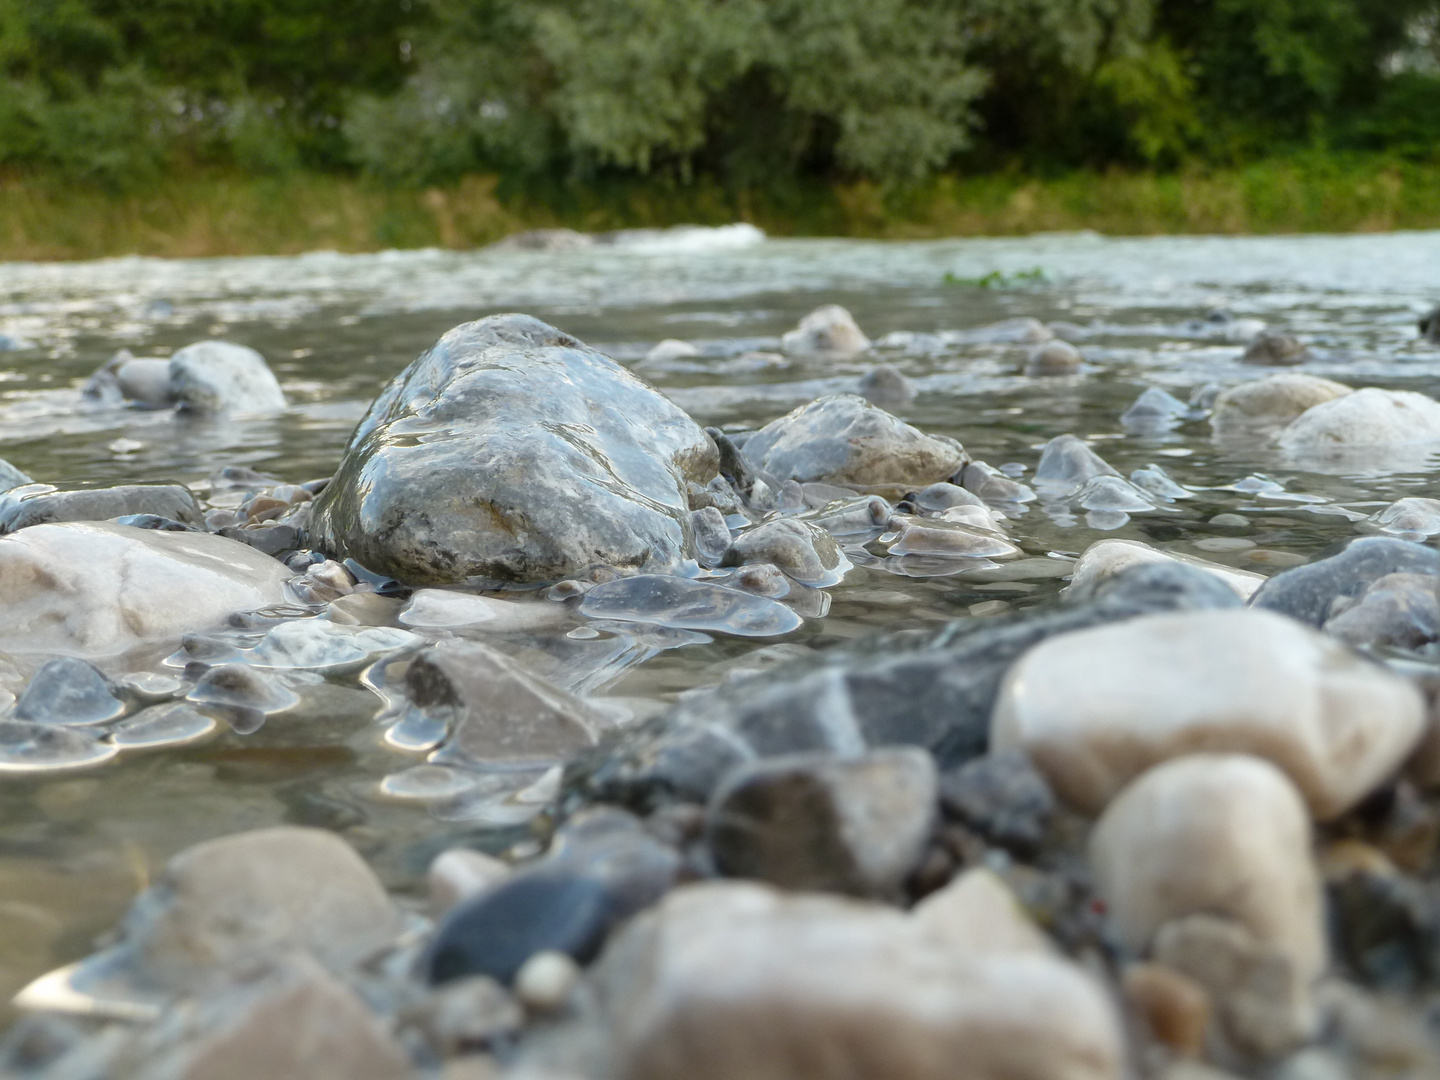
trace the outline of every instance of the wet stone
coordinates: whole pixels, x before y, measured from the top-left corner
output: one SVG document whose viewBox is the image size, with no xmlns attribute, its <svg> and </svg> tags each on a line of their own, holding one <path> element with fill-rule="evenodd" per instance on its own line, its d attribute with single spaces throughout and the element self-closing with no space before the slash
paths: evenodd
<svg viewBox="0 0 1440 1080">
<path fill-rule="evenodd" d="M 1116 471 L 1079 438 L 1073 435 L 1061 435 L 1047 442 L 1042 450 L 1033 479 L 1035 487 L 1045 495 L 1067 495 L 1079 489 L 1090 479 L 1103 476 L 1120 477 Z"/>
<path fill-rule="evenodd" d="M 1440 344 L 1440 305 L 1421 317 L 1418 323 L 1418 330 L 1422 339 L 1432 344 Z"/>
<path fill-rule="evenodd" d="M 35 772 L 92 766 L 104 762 L 115 755 L 116 747 L 102 742 L 91 732 L 46 724 L 4 719 L 0 724 L 0 772 Z"/>
<path fill-rule="evenodd" d="M 154 886 L 136 900 L 125 920 L 120 955 L 130 962 L 138 978 L 166 987 L 186 987 L 224 967 L 265 957 L 307 952 L 331 969 L 344 970 L 391 941 L 400 930 L 400 919 L 383 886 L 352 848 L 334 834 L 319 829 L 282 826 L 236 834 L 194 845 L 172 858 Z"/>
<path fill-rule="evenodd" d="M 939 513 L 956 506 L 966 506 L 983 507 L 986 503 L 981 497 L 965 488 L 949 482 L 940 482 L 928 486 L 907 496 L 907 500 L 922 510 Z"/>
<path fill-rule="evenodd" d="M 228 527 L 218 530 L 219 535 L 244 543 L 266 555 L 276 557 L 285 552 L 296 550 L 304 546 L 304 534 L 294 526 L 285 524 L 259 528 L 250 528 Z"/>
<path fill-rule="evenodd" d="M 299 700 L 298 696 L 274 677 L 243 664 L 226 663 L 211 667 L 202 674 L 186 700 L 224 718 L 237 732 L 244 734 L 259 729 L 267 715 L 293 707 Z"/>
<path fill-rule="evenodd" d="M 1140 394 L 1135 401 L 1120 415 L 1120 422 L 1128 430 L 1141 433 L 1167 431 L 1189 416 L 1191 407 L 1159 387 L 1149 387 Z"/>
<path fill-rule="evenodd" d="M 1286 366 L 1300 364 L 1311 358 L 1309 347 L 1291 335 L 1268 331 L 1258 335 L 1245 350 L 1241 359 L 1242 364 L 1257 366 Z"/>
<path fill-rule="evenodd" d="M 33 483 L 31 478 L 6 460 L 0 458 L 0 493 L 6 492 L 15 488 Z"/>
<path fill-rule="evenodd" d="M 776 636 L 797 629 L 804 620 L 788 608 L 764 597 L 706 582 L 659 575 L 637 575 L 597 585 L 586 594 L 579 607 L 580 613 L 589 618 L 653 624 L 682 630 L 717 631 L 737 636 L 754 637 Z"/>
<path fill-rule="evenodd" d="M 943 809 L 994 843 L 1022 854 L 1032 853 L 1039 849 L 1056 808 L 1055 798 L 1046 780 L 1023 754 L 993 753 L 975 759 L 945 773 L 939 780 L 939 795 Z"/>
<path fill-rule="evenodd" d="M 1440 553 L 1419 544 L 1388 537 L 1364 537 L 1352 541 L 1338 554 L 1281 572 L 1270 578 L 1255 592 L 1252 602 L 1255 607 L 1277 611 L 1314 626 L 1321 626 L 1380 579 L 1392 574 L 1440 574 Z"/>
<path fill-rule="evenodd" d="M 397 619 L 405 626 L 420 629 L 472 629 L 501 634 L 557 628 L 568 620 L 565 610 L 553 604 L 516 601 L 439 589 L 421 589 L 414 592 Z"/>
<path fill-rule="evenodd" d="M 125 706 L 114 683 L 94 666 L 77 658 L 60 658 L 46 663 L 37 670 L 16 703 L 14 717 L 18 720 L 65 726 L 100 724 L 124 714 Z"/>
<path fill-rule="evenodd" d="M 838 305 L 827 305 L 816 309 L 805 316 L 796 328 L 782 336 L 781 344 L 787 353 L 851 355 L 864 351 L 870 347 L 870 341 L 859 328 L 849 311 Z"/>
<path fill-rule="evenodd" d="M 912 401 L 916 395 L 915 385 L 892 364 L 878 364 L 862 376 L 858 384 L 858 393 L 872 404 L 885 408 L 902 407 Z"/>
<path fill-rule="evenodd" d="M 572 771 L 578 789 L 594 798 L 649 808 L 680 798 L 706 803 L 729 769 L 747 760 L 816 750 L 851 757 L 869 747 L 912 745 L 930 748 L 942 768 L 951 768 L 983 753 L 988 743 L 991 712 L 1004 674 L 1022 654 L 1048 637 L 1145 613 L 1240 605 L 1233 591 L 1203 571 L 1177 564 L 1138 567 L 1081 589 L 1057 607 L 978 620 L 960 620 L 934 632 L 887 634 L 862 645 L 832 649 L 687 699 L 600 750 L 576 762 Z"/>
<path fill-rule="evenodd" d="M 252 349 L 225 341 L 203 341 L 188 346 L 176 352 L 169 360 L 171 392 L 181 411 L 199 414 L 279 412 L 287 406 L 284 394 L 262 356 Z"/>
<path fill-rule="evenodd" d="M 1414 497 L 1409 497 L 1398 500 L 1365 520 L 1364 527 L 1394 536 L 1399 539 L 1415 542 L 1421 542 L 1440 533 L 1440 500 Z"/>
<path fill-rule="evenodd" d="M 35 525 L 58 522 L 91 522 L 143 514 L 175 520 L 186 526 L 199 526 L 202 521 L 201 511 L 189 489 L 179 484 L 134 484 L 114 487 L 57 491 L 40 491 L 0 500 L 0 533 L 9 533 Z"/>
<path fill-rule="evenodd" d="M 472 900 L 455 906 L 436 930 L 423 963 L 426 977 L 433 985 L 468 976 L 486 975 L 508 985 L 530 956 L 542 951 L 558 951 L 586 963 L 597 954 L 613 921 L 611 897 L 602 883 L 578 873 L 552 870 L 517 875 Z"/>
<path fill-rule="evenodd" d="M 1007 504 L 1022 503 L 1035 500 L 1036 494 L 1032 489 L 999 472 L 983 462 L 971 462 L 966 464 L 960 474 L 959 483 L 967 490 L 981 498 L 986 504 L 1003 507 Z"/>
<path fill-rule="evenodd" d="M 1353 448 L 1382 447 L 1440 441 L 1440 402 L 1414 391 L 1397 391 L 1368 387 L 1312 407 L 1289 424 L 1277 437 L 1277 446 L 1297 457 L 1316 457 Z"/>
<path fill-rule="evenodd" d="M 1211 421 L 1216 437 L 1223 440 L 1261 437 L 1277 431 L 1299 417 L 1312 407 L 1352 393 L 1352 388 L 1330 380 L 1298 373 L 1283 373 L 1231 387 L 1218 394 L 1214 400 Z"/>
<path fill-rule="evenodd" d="M 597 562 L 630 569 L 670 569 L 690 555 L 686 535 L 687 483 L 706 484 L 717 472 L 716 446 L 689 417 L 632 373 L 566 334 L 524 315 L 498 315 L 456 327 L 391 382 L 353 433 L 335 477 L 312 505 L 311 540 L 317 547 L 413 585 L 467 584 L 477 586 L 569 578 Z"/>
<path fill-rule="evenodd" d="M 561 759 L 592 745 L 605 725 L 603 719 L 583 701 L 550 684 L 511 659 L 482 643 L 454 640 L 426 649 L 411 663 L 405 678 L 405 693 L 414 713 L 445 724 L 451 733 L 444 756 L 470 762 L 528 761 Z"/>
<path fill-rule="evenodd" d="M 875 750 L 861 757 L 840 759 L 824 755 L 783 756 L 741 767 L 725 779 L 709 805 L 707 839 L 718 869 L 730 876 L 758 878 L 789 889 L 830 891 L 885 898 L 895 896 L 924 853 L 935 814 L 936 771 L 931 755 L 918 748 L 900 747 Z"/>
<path fill-rule="evenodd" d="M 928 555 L 973 558 L 1000 558 L 1018 555 L 1020 548 L 991 529 L 983 530 L 952 522 L 926 520 L 905 523 L 888 550 L 890 555 Z"/>
<path fill-rule="evenodd" d="M 122 721 L 111 730 L 110 741 L 120 749 L 150 749 L 188 744 L 204 738 L 217 728 L 216 721 L 182 702 L 172 702 L 149 707 Z"/>
<path fill-rule="evenodd" d="M 1080 352 L 1072 345 L 1062 340 L 1054 339 L 1035 346 L 1028 354 L 1023 372 L 1029 376 L 1061 376 L 1074 374 L 1079 370 L 1082 360 Z"/>
<path fill-rule="evenodd" d="M 752 466 L 782 479 L 868 486 L 897 485 L 916 486 L 949 479 L 966 461 L 963 449 L 955 440 L 926 434 L 853 394 L 819 398 L 766 425 L 746 441 L 743 453 Z"/>
<path fill-rule="evenodd" d="M 703 565 L 713 567 L 719 565 L 730 546 L 731 535 L 723 514 L 715 506 L 709 506 L 691 512 L 690 518 L 697 560 Z"/>
<path fill-rule="evenodd" d="M 789 518 L 780 518 L 760 524 L 735 536 L 719 565 L 729 567 L 755 563 L 770 563 L 803 584 L 822 587 L 837 584 L 850 568 L 850 563 L 827 532 L 813 524 Z"/>
</svg>

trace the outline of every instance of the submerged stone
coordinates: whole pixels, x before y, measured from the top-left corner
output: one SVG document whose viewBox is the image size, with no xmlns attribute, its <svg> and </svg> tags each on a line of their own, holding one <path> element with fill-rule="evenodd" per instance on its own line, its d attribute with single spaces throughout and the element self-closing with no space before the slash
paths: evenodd
<svg viewBox="0 0 1440 1080">
<path fill-rule="evenodd" d="M 1409 541 L 1423 541 L 1440 533 L 1440 500 L 1416 497 L 1401 498 L 1365 520 L 1365 527 Z"/>
<path fill-rule="evenodd" d="M 1308 346 L 1292 336 L 1276 332 L 1266 331 L 1257 336 L 1244 351 L 1240 363 L 1255 366 L 1285 366 L 1301 364 L 1312 357 Z"/>
<path fill-rule="evenodd" d="M 1240 570 L 1180 553 L 1160 550 L 1137 540 L 1107 539 L 1094 542 L 1084 550 L 1072 570 L 1072 587 L 1078 588 L 1087 586 L 1138 565 L 1179 564 L 1205 571 L 1230 588 L 1240 600 L 1247 599 L 1267 581 L 1262 574 Z"/>
<path fill-rule="evenodd" d="M 405 630 L 390 627 L 354 628 L 319 619 L 305 619 L 283 622 L 271 628 L 247 658 L 249 662 L 272 668 L 315 670 L 356 666 L 380 655 L 420 646 L 424 640 Z"/>
<path fill-rule="evenodd" d="M 204 738 L 217 728 L 216 721 L 200 713 L 191 706 L 182 702 L 169 702 L 146 708 L 114 726 L 110 735 L 111 743 L 122 749 L 149 749 L 186 744 Z"/>
<path fill-rule="evenodd" d="M 912 381 L 890 363 L 877 365 L 860 378 L 857 391 L 870 403 L 882 407 L 897 407 L 906 405 L 916 397 L 916 390 Z"/>
<path fill-rule="evenodd" d="M 1160 387 L 1149 387 L 1143 391 L 1131 405 L 1120 415 L 1120 422 L 1128 430 L 1144 433 L 1164 431 L 1174 426 L 1189 415 L 1190 407 Z"/>
<path fill-rule="evenodd" d="M 1282 449 L 1298 454 L 1342 450 L 1347 448 L 1413 444 L 1440 441 L 1440 403 L 1420 393 L 1367 387 L 1311 407 L 1288 425 L 1278 436 L 1278 444 Z"/>
<path fill-rule="evenodd" d="M 646 623 L 683 630 L 714 631 L 749 637 L 777 636 L 798 629 L 803 619 L 789 608 L 765 597 L 707 582 L 661 575 L 637 575 L 598 585 L 586 593 L 579 607 L 580 613 L 588 618 Z"/>
<path fill-rule="evenodd" d="M 868 486 L 894 485 L 917 486 L 948 479 L 967 461 L 962 447 L 952 439 L 925 434 L 855 395 L 838 395 L 818 399 L 766 425 L 747 440 L 743 452 L 751 465 L 782 480 Z"/>
<path fill-rule="evenodd" d="M 81 729 L 17 720 L 0 720 L 0 772 L 35 772 L 91 766 L 104 762 L 115 755 L 117 747 L 101 742 L 95 734 Z"/>
<path fill-rule="evenodd" d="M 336 835 L 319 829 L 282 826 L 231 835 L 192 846 L 171 859 L 156 884 L 136 900 L 125 920 L 122 950 L 134 963 L 137 977 L 168 987 L 183 987 L 234 963 L 305 951 L 330 968 L 345 969 L 395 938 L 401 927 L 400 919 L 383 886 L 354 850 Z"/>
<path fill-rule="evenodd" d="M 870 348 L 870 342 L 845 308 L 833 304 L 820 307 L 806 315 L 795 329 L 782 336 L 781 345 L 787 353 L 852 355 Z"/>
<path fill-rule="evenodd" d="M 1035 346 L 1029 351 L 1023 373 L 1029 376 L 1062 376 L 1074 374 L 1078 371 L 1082 363 L 1082 356 L 1074 346 L 1062 340 L 1054 339 Z"/>
<path fill-rule="evenodd" d="M 1119 477 L 1119 473 L 1075 435 L 1065 434 L 1050 440 L 1043 448 L 1033 478 L 1036 488 L 1046 495 L 1066 495 L 1080 488 L 1090 479 L 1103 476 Z"/>
<path fill-rule="evenodd" d="M 15 704 L 14 717 L 18 720 L 66 726 L 79 726 L 103 723 L 124 714 L 125 705 L 119 698 L 117 687 L 100 671 L 92 665 L 77 658 L 66 657 L 47 662 L 38 669 Z"/>
<path fill-rule="evenodd" d="M 456 327 L 391 382 L 353 433 L 337 474 L 312 505 L 311 534 L 315 546 L 411 584 L 491 584 L 555 580 L 572 576 L 597 563 L 629 568 L 670 569 L 689 555 L 687 483 L 707 484 L 719 468 L 715 445 L 691 419 L 636 376 L 568 335 L 524 315 L 501 315 Z"/>
</svg>

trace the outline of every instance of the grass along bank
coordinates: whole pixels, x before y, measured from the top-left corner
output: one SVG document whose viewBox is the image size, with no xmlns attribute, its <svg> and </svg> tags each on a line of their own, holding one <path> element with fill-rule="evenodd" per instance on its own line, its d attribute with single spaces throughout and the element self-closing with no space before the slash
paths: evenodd
<svg viewBox="0 0 1440 1080">
<path fill-rule="evenodd" d="M 1440 228 L 1440 164 L 1311 155 L 1265 161 L 1234 169 L 1173 173 L 1077 173 L 1045 179 L 1003 175 L 938 178 L 919 188 L 897 191 L 866 184 L 730 193 L 711 186 L 606 180 L 587 187 L 509 192 L 493 177 L 473 176 L 454 186 L 421 190 L 380 186 L 364 179 L 308 172 L 258 178 L 216 173 L 178 177 L 152 189 L 122 195 L 33 176 L 0 177 L 0 261 L 75 259 L 134 254 L 179 257 L 296 253 L 320 249 L 358 251 L 435 246 L 458 249 L 479 247 L 520 229 L 563 226 L 586 231 L 749 220 L 775 235 L 837 235 L 894 238 L 1000 235 L 1090 229 L 1113 235 L 1332 232 Z"/>
</svg>

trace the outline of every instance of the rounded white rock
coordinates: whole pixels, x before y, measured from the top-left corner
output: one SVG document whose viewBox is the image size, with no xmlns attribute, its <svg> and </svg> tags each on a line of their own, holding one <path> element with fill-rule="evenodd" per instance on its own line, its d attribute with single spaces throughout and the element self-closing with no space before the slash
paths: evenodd
<svg viewBox="0 0 1440 1080">
<path fill-rule="evenodd" d="M 990 749 L 1024 751 L 1068 803 L 1096 814 L 1135 776 L 1168 759 L 1203 751 L 1240 752 L 1266 758 L 1290 774 L 1317 818 L 1332 819 L 1362 800 L 1402 764 L 1421 736 L 1425 705 L 1413 684 L 1321 633 L 1281 615 L 1262 610 L 1230 609 L 1151 615 L 1061 635 L 1032 648 L 1008 672 L 992 716 Z"/>
</svg>

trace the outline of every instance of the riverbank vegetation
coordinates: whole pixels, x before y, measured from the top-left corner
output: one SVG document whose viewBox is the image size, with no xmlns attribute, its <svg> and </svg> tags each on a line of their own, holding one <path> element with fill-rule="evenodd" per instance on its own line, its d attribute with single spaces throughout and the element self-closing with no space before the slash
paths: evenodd
<svg viewBox="0 0 1440 1080">
<path fill-rule="evenodd" d="M 1440 0 L 471 0 L 0 0 L 0 258 L 61 258 L 123 253 L 200 254 L 481 244 L 519 228 L 561 225 L 588 229 L 750 219 L 773 233 L 927 236 L 1086 228 L 1123 233 L 1289 231 L 1440 226 Z"/>
</svg>

